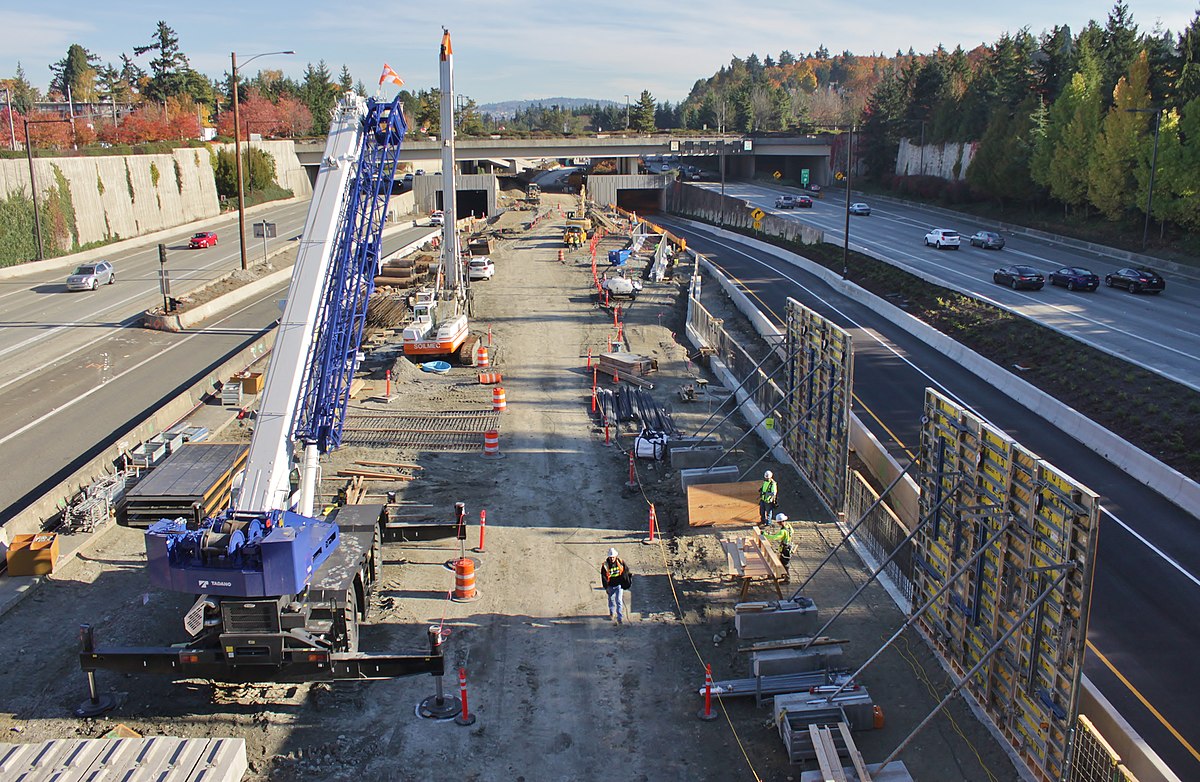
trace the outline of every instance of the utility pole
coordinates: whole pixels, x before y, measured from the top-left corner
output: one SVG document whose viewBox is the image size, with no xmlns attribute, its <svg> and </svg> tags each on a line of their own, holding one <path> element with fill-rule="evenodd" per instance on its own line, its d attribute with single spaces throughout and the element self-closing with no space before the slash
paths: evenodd
<svg viewBox="0 0 1200 782">
<path fill-rule="evenodd" d="M 851 124 L 849 131 L 847 150 L 846 193 L 843 253 L 843 264 L 842 275 L 843 279 L 848 278 L 848 242 L 850 223 L 850 210 L 853 160 L 853 147 L 855 126 Z"/>
<path fill-rule="evenodd" d="M 9 128 L 10 128 L 10 147 L 11 151 L 16 151 L 15 130 L 12 111 L 11 96 L 11 88 L 0 88 L 5 93 L 7 108 Z"/>
<path fill-rule="evenodd" d="M 1148 239 L 1148 230 L 1151 217 L 1157 160 L 1157 156 L 1162 110 L 1158 108 L 1130 108 L 1125 111 L 1132 113 L 1153 113 L 1155 117 L 1155 124 L 1153 148 L 1148 191 L 1141 248 L 1142 253 L 1146 251 Z"/>
<path fill-rule="evenodd" d="M 630 97 L 627 93 L 624 97 L 625 97 L 626 101 L 625 124 L 625 130 L 628 131 L 630 127 Z"/>
<path fill-rule="evenodd" d="M 32 120 L 24 118 L 25 143 L 30 177 L 31 193 L 34 216 L 34 229 L 37 245 L 37 255 L 36 260 L 40 261 L 44 259 L 44 252 L 43 241 L 40 224 L 40 215 L 32 150 L 32 143 L 29 133 L 29 125 L 46 124 L 64 122 L 71 122 L 67 119 L 45 120 Z"/>
</svg>

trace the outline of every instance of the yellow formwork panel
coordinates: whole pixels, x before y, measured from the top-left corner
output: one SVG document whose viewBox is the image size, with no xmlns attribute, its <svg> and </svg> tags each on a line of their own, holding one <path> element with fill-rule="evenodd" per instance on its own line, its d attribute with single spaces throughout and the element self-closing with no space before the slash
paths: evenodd
<svg viewBox="0 0 1200 782">
<path fill-rule="evenodd" d="M 998 542 L 973 564 L 921 624 L 937 639 L 938 652 L 961 674 L 972 668 L 1003 635 L 1014 631 L 966 686 L 1018 751 L 1036 778 L 1056 778 L 1066 762 L 1068 729 L 1076 720 L 1097 525 L 1098 496 L 981 418 L 929 388 L 926 399 L 919 453 L 922 523 L 914 540 L 914 559 L 924 565 L 915 570 L 913 604 L 921 604 L 975 553 L 979 545 L 1004 527 Z M 1028 618 L 1016 623 L 1045 589 L 1050 591 Z M 933 508 L 944 499 L 934 519 Z"/>
</svg>

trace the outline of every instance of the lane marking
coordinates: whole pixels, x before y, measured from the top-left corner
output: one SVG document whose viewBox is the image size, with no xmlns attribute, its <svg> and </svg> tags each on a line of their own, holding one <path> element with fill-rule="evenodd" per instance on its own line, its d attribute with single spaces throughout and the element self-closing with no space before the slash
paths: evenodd
<svg viewBox="0 0 1200 782">
<path fill-rule="evenodd" d="M 1086 640 L 1087 645 L 1124 685 L 1196 760 L 1200 762 L 1200 754 L 1178 731 L 1095 646 L 1090 640 Z M 702 238 L 738 253 L 750 260 L 776 272 L 838 313 L 910 365 L 916 367 L 863 326 L 787 274 L 752 256 L 709 235 Z M 1195 585 L 1200 587 L 1200 580 L 1150 541 L 1101 505 L 1100 510 L 1156 555 Z M 709 261 L 745 289 L 745 283 L 731 274 L 710 257 Z M 904 445 L 885 426 L 884 428 L 903 449 Z M 768 306 L 768 310 L 778 321 L 778 315 Z M 932 381 L 928 374 L 918 369 L 919 373 Z M 988 422 L 987 418 L 972 410 L 974 414 Z M 955 399 L 961 406 L 971 409 L 959 400 Z M 681 232 L 687 230 L 676 226 L 676 230 Z M 761 300 L 750 291 L 746 291 L 756 299 Z M 879 421 L 872 411 L 871 416 Z M 692 230 L 693 235 L 700 232 Z"/>
<path fill-rule="evenodd" d="M 106 387 L 113 382 L 130 374 L 200 336 L 209 335 L 208 330 L 200 330 L 191 333 L 180 341 L 160 350 L 110 379 L 107 383 L 98 385 L 60 405 L 0 439 L 0 446 L 38 426 L 57 415 L 73 407 Z M 277 290 L 224 317 L 219 323 L 239 315 L 249 309 L 273 298 L 277 295 Z"/>
<path fill-rule="evenodd" d="M 1155 718 L 1191 755 L 1196 761 L 1200 762 L 1200 754 L 1160 712 L 1137 689 L 1091 641 L 1087 639 L 1086 644 L 1088 648 L 1135 697 Z"/>
</svg>

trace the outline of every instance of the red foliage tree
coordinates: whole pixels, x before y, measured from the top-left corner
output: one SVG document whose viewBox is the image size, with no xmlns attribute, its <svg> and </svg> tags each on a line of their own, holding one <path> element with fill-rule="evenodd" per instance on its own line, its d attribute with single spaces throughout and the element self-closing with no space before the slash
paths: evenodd
<svg viewBox="0 0 1200 782">
<path fill-rule="evenodd" d="M 70 148 L 73 143 L 71 122 L 61 119 L 58 114 L 44 112 L 31 115 L 29 119 L 30 124 L 28 129 L 29 141 L 36 148 L 60 150 Z"/>
<path fill-rule="evenodd" d="M 23 145 L 25 140 L 24 136 L 23 115 L 14 110 L 11 115 L 12 134 L 10 134 L 10 117 L 8 107 L 0 108 L 0 147 L 13 149 L 14 136 L 17 145 Z"/>
</svg>

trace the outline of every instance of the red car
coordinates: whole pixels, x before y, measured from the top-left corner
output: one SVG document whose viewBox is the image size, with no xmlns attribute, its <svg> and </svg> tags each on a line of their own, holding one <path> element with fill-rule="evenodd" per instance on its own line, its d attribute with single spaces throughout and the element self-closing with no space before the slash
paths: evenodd
<svg viewBox="0 0 1200 782">
<path fill-rule="evenodd" d="M 192 236 L 189 242 L 189 247 L 193 249 L 210 247 L 216 245 L 218 241 L 217 232 L 199 232 Z"/>
</svg>

